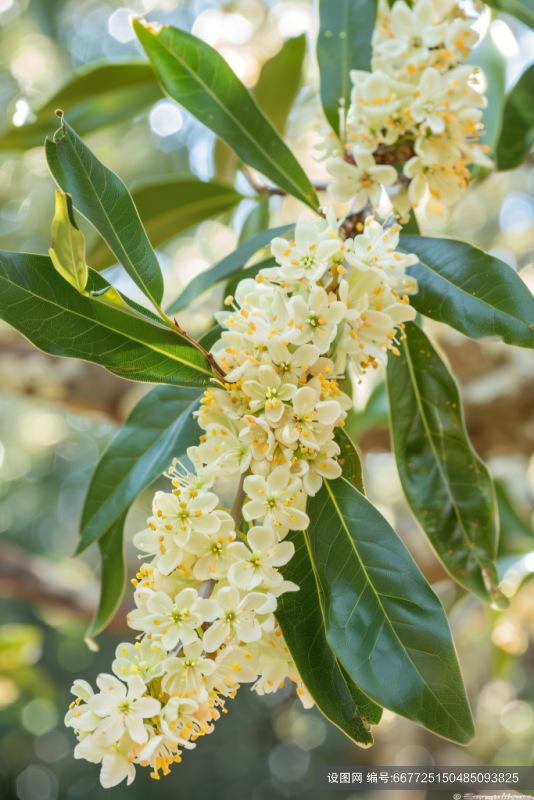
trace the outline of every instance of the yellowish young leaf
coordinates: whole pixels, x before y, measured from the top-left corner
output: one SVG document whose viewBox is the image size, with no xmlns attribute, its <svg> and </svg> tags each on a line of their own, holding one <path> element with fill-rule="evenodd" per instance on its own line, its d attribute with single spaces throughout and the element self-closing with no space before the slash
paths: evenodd
<svg viewBox="0 0 534 800">
<path fill-rule="evenodd" d="M 71 195 L 57 189 L 55 212 L 52 228 L 53 247 L 49 249 L 49 254 L 56 269 L 69 283 L 84 295 L 88 277 L 87 266 L 85 262 L 85 243 L 83 235 L 76 225 L 73 214 Z"/>
</svg>

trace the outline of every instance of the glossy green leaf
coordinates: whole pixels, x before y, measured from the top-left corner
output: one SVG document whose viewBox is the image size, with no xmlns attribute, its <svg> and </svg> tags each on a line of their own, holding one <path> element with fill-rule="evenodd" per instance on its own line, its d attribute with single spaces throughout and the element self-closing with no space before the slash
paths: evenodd
<svg viewBox="0 0 534 800">
<path fill-rule="evenodd" d="M 355 445 L 350 437 L 344 428 L 336 427 L 334 431 L 334 438 L 341 451 L 338 461 L 342 469 L 342 476 L 347 480 L 360 492 L 364 494 L 363 472 L 360 457 Z"/>
<path fill-rule="evenodd" d="M 345 421 L 347 433 L 357 441 L 367 431 L 373 428 L 387 428 L 389 424 L 387 391 L 384 382 L 380 382 L 373 389 L 363 410 L 350 409 L 348 413 Z"/>
<path fill-rule="evenodd" d="M 56 194 L 55 215 L 52 226 L 53 247 L 49 249 L 49 255 L 57 271 L 78 291 L 83 293 L 87 283 L 88 273 L 85 261 L 85 241 L 83 235 L 79 230 L 75 221 L 72 208 L 72 200 L 70 196 L 58 190 Z"/>
<path fill-rule="evenodd" d="M 498 581 L 495 564 L 498 540 L 498 518 L 491 475 L 474 451 L 467 435 L 458 388 L 455 380 L 423 331 L 414 322 L 406 323 L 407 338 L 403 343 L 400 356 L 388 358 L 387 381 L 390 408 L 392 441 L 400 479 L 408 504 L 446 570 L 462 585 L 486 602 L 499 605 L 505 602 L 497 588 Z"/>
<path fill-rule="evenodd" d="M 309 548 L 324 603 L 327 639 L 346 671 L 365 694 L 375 702 L 447 739 L 463 744 L 469 743 L 474 736 L 474 727 L 453 642 L 444 609 L 399 537 L 375 507 L 344 478 L 326 482 L 316 496 L 308 500 L 307 512 L 311 521 L 308 531 Z"/>
<path fill-rule="evenodd" d="M 162 323 L 161 318 L 150 310 L 125 295 L 108 282 L 101 274 L 88 267 L 87 293 L 92 297 L 100 301 L 117 307 L 126 312 L 142 317 L 161 327 Z"/>
<path fill-rule="evenodd" d="M 124 514 L 141 491 L 170 466 L 174 457 L 181 458 L 190 445 L 198 444 L 201 431 L 191 413 L 198 408 L 198 391 L 170 386 L 157 386 L 141 399 L 102 456 L 94 472 L 88 489 L 80 525 L 80 541 L 77 552 L 81 552 L 104 535 L 109 526 Z"/>
<path fill-rule="evenodd" d="M 314 210 L 318 209 L 318 199 L 305 173 L 290 150 L 260 109 L 250 94 L 221 55 L 207 44 L 193 35 L 176 28 L 134 20 L 134 29 L 166 93 L 225 141 L 245 163 L 254 168 Z"/>
<path fill-rule="evenodd" d="M 534 29 L 534 5 L 532 0 L 488 0 L 487 5 L 499 11 L 512 15 L 529 27 Z"/>
<path fill-rule="evenodd" d="M 167 178 L 137 186 L 133 189 L 131 195 L 152 246 L 155 247 L 208 219 L 212 219 L 232 209 L 243 197 L 230 186 L 218 182 L 203 183 L 197 179 Z M 117 260 L 102 238 L 95 245 L 87 256 L 87 261 L 94 269 L 101 270 L 113 265 Z"/>
<path fill-rule="evenodd" d="M 306 50 L 306 34 L 297 37 L 288 39 L 277 54 L 264 63 L 257 83 L 253 91 L 254 97 L 260 107 L 278 131 L 283 135 L 289 113 L 297 96 L 301 84 L 303 60 Z"/>
<path fill-rule="evenodd" d="M 217 283 L 231 276 L 241 270 L 250 258 L 258 251 L 268 246 L 273 238 L 281 236 L 288 231 L 294 229 L 294 224 L 290 224 L 263 231 L 242 244 L 238 248 L 209 269 L 194 278 L 187 286 L 179 297 L 171 305 L 167 310 L 167 314 L 171 315 L 186 307 L 201 294 Z"/>
<path fill-rule="evenodd" d="M 319 6 L 320 28 L 317 43 L 317 55 L 320 73 L 321 100 L 326 118 L 336 133 L 340 136 L 340 124 L 339 113 L 340 101 L 344 103 L 345 113 L 349 110 L 352 85 L 350 77 L 350 70 L 370 70 L 371 54 L 371 40 L 376 18 L 377 4 L 376 0 L 320 0 Z"/>
<path fill-rule="evenodd" d="M 498 169 L 503 170 L 513 169 L 521 165 L 526 158 L 534 142 L 534 104 L 532 100 L 534 96 L 534 65 L 531 65 L 519 78 L 506 97 L 502 118 L 502 124 L 496 148 L 496 157 Z"/>
<path fill-rule="evenodd" d="M 500 527 L 498 554 L 499 559 L 509 556 L 516 556 L 534 551 L 534 529 L 526 516 L 517 509 L 517 503 L 513 501 L 508 492 L 504 483 L 499 480 L 494 480 L 494 484 L 499 513 Z"/>
<path fill-rule="evenodd" d="M 379 724 L 383 708 L 371 701 L 357 685 L 345 669 L 327 639 L 325 625 L 325 612 L 322 588 L 314 567 L 307 532 L 291 531 L 285 539 L 294 543 L 295 553 L 291 560 L 282 570 L 284 579 L 295 582 L 300 588 L 298 592 L 288 592 L 279 596 L 276 618 L 279 623 L 293 659 L 306 687 L 320 710 L 327 718 L 353 740 L 365 748 L 373 744 L 373 736 L 368 728 L 369 724 Z"/>
<path fill-rule="evenodd" d="M 107 243 L 119 261 L 137 285 L 158 309 L 163 296 L 163 279 L 157 259 L 146 234 L 133 201 L 126 187 L 119 177 L 103 165 L 63 119 L 58 140 L 46 140 L 45 149 L 48 166 L 56 182 L 62 190 L 72 195 L 73 205 L 95 228 Z"/>
<path fill-rule="evenodd" d="M 85 640 L 91 650 L 99 650 L 93 638 L 105 629 L 115 615 L 119 607 L 126 588 L 127 572 L 124 550 L 124 524 L 129 509 L 127 508 L 106 530 L 98 542 L 101 560 L 101 583 L 99 604 L 88 628 L 85 635 Z"/>
<path fill-rule="evenodd" d="M 88 67 L 75 76 L 50 99 L 36 111 L 36 118 L 32 123 L 19 127 L 11 125 L 4 136 L 0 138 L 0 149 L 25 149 L 41 146 L 55 120 L 54 111 L 59 108 L 69 112 L 70 123 L 80 135 L 86 135 L 107 125 L 133 118 L 163 96 L 151 66 L 141 62 L 105 64 Z"/>
<path fill-rule="evenodd" d="M 409 273 L 418 280 L 419 292 L 410 296 L 410 302 L 418 312 L 430 318 L 447 324 L 476 341 L 502 341 L 506 343 L 530 348 L 534 348 L 534 298 L 522 280 L 509 265 L 477 248 L 463 242 L 453 240 L 413 236 L 400 236 L 399 250 L 406 253 L 415 253 L 421 262 L 409 268 Z"/>
<path fill-rule="evenodd" d="M 196 346 L 176 332 L 135 317 L 90 297 L 82 296 L 57 273 L 49 257 L 0 251 L 0 317 L 20 332 L 38 348 L 52 355 L 78 358 L 102 365 L 111 372 L 129 380 L 200 388 L 209 385 L 213 373 L 206 357 Z"/>
</svg>

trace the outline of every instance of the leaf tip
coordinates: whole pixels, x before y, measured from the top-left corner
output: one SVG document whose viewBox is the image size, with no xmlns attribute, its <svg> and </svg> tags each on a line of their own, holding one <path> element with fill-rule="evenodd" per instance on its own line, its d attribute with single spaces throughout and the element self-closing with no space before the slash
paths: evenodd
<svg viewBox="0 0 534 800">
<path fill-rule="evenodd" d="M 91 652 L 99 652 L 99 646 L 95 640 L 90 636 L 86 635 L 84 638 L 85 643 L 88 648 Z"/>
</svg>

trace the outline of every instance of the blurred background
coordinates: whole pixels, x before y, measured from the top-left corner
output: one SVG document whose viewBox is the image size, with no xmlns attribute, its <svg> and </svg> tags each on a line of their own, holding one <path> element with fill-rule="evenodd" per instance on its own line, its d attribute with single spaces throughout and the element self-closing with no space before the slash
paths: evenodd
<svg viewBox="0 0 534 800">
<path fill-rule="evenodd" d="M 371 749 L 361 750 L 315 711 L 304 712 L 291 686 L 263 699 L 243 687 L 212 733 L 157 788 L 169 797 L 262 800 L 309 796 L 315 765 L 528 765 L 533 764 L 534 718 L 534 352 L 495 343 L 479 345 L 434 322 L 426 328 L 451 365 L 461 385 L 469 432 L 475 447 L 496 477 L 502 530 L 498 569 L 512 604 L 504 614 L 489 610 L 446 577 L 404 503 L 387 432 L 387 402 L 379 370 L 357 389 L 349 430 L 362 448 L 368 494 L 400 534 L 447 609 L 476 720 L 478 737 L 469 748 L 459 748 L 386 711 Z M 90 364 L 51 358 L 33 349 L 20 335 L 0 322 L 0 800 L 68 800 L 111 797 L 143 798 L 155 787 L 146 770 L 138 770 L 136 782 L 104 792 L 98 781 L 99 767 L 73 758 L 74 734 L 62 725 L 72 679 L 108 671 L 117 644 L 130 638 L 124 614 L 132 605 L 129 593 L 110 628 L 99 637 L 100 652 L 89 652 L 82 639 L 99 594 L 99 569 L 96 551 L 72 560 L 85 489 L 100 454 L 146 388 L 123 381 Z M 325 183 L 324 166 L 311 157 L 319 114 L 313 44 L 318 20 L 310 2 L 133 0 L 127 5 L 97 0 L 0 0 L 0 249 L 48 253 L 55 189 L 46 165 L 42 142 L 56 127 L 54 94 L 76 76 L 101 64 L 144 61 L 127 20 L 133 12 L 192 31 L 218 49 L 285 136 L 317 186 Z M 150 76 L 143 86 L 111 94 L 103 81 L 100 92 L 73 106 L 66 116 L 101 160 L 118 173 L 141 203 L 174 209 L 169 219 L 157 218 L 157 253 L 166 279 L 166 303 L 175 299 L 187 282 L 262 227 L 291 221 L 309 213 L 293 198 L 257 196 L 233 154 L 184 110 L 164 98 Z M 534 291 L 534 164 L 530 160 L 514 172 L 476 175 L 463 199 L 446 220 L 419 218 L 422 232 L 467 240 L 504 260 Z M 534 55 L 534 32 L 507 15 L 492 15 L 485 7 L 476 25 L 483 37 L 469 61 L 482 67 L 490 107 L 486 114 L 486 144 L 494 142 L 504 95 Z M 181 326 L 194 336 L 209 328 L 225 290 L 219 285 L 178 316 Z M 90 266 L 109 267 L 107 277 L 141 303 L 144 298 L 115 266 L 91 229 L 82 221 Z M 155 484 L 133 506 L 125 527 L 131 575 L 136 569 L 131 537 L 144 526 Z M 191 216 L 191 202 L 200 182 L 222 198 L 214 211 Z M 413 791 L 414 800 L 441 796 L 436 792 Z M 396 792 L 376 792 L 371 797 L 395 799 Z M 142 194 L 156 182 L 156 195 Z"/>
</svg>

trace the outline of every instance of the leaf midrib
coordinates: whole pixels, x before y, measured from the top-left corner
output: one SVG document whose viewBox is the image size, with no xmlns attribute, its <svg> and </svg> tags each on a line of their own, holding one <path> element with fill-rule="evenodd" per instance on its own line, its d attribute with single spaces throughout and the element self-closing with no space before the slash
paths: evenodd
<svg viewBox="0 0 534 800">
<path fill-rule="evenodd" d="M 444 486 L 454 510 L 458 523 L 470 546 L 470 551 L 474 556 L 480 570 L 481 576 L 483 579 L 483 566 L 477 553 L 475 545 L 463 522 L 462 518 L 455 499 L 444 473 L 441 462 L 438 456 L 431 433 L 423 408 L 418 384 L 407 339 L 404 350 L 409 371 L 419 412 L 427 438 L 429 443 Z M 474 460 L 478 461 L 476 454 L 472 453 Z M 489 594 L 486 589 L 486 594 Z M 484 589 L 485 584 L 483 580 Z"/>
<path fill-rule="evenodd" d="M 409 660 L 413 668 L 419 676 L 424 685 L 433 696 L 437 704 L 455 724 L 461 727 L 459 722 L 446 708 L 437 697 L 431 687 L 423 677 L 410 656 L 410 652 L 423 652 L 413 648 L 407 649 L 401 641 L 381 602 L 381 598 L 370 579 L 364 564 L 358 553 L 355 544 L 345 523 L 345 520 L 337 503 L 328 480 L 325 479 L 324 482 L 340 521 L 346 533 L 348 539 L 357 559 L 365 575 L 367 582 L 373 593 L 382 611 L 383 615 L 400 646 L 403 652 Z M 351 489 L 355 489 L 343 476 L 337 480 L 343 480 Z M 344 663 L 345 669 L 347 668 Z"/>
<path fill-rule="evenodd" d="M 306 531 L 302 531 L 311 566 L 317 589 L 318 603 L 322 618 L 323 618 L 323 625 L 325 634 L 324 639 L 336 662 L 340 661 L 343 663 L 331 645 L 326 635 L 326 617 L 325 612 L 321 598 L 322 597 L 321 592 L 324 594 L 320 580 L 316 568 L 312 554 L 307 529 Z M 340 725 L 335 722 L 321 709 L 322 713 L 340 730 L 346 735 L 347 734 Z M 350 691 L 346 680 L 341 669 L 338 670 L 350 697 Z M 360 710 L 354 701 L 351 696 L 351 700 L 360 713 Z M 366 728 L 360 715 L 360 721 L 363 727 Z M 348 674 L 350 675 L 350 671 L 343 665 Z M 371 731 L 367 732 L 372 736 Z M 357 687 L 362 691 L 361 687 Z M 320 709 L 320 705 L 316 702 Z M 355 741 L 352 737 L 348 737 Z M 358 685 L 354 682 L 356 686 Z"/>
<path fill-rule="evenodd" d="M 69 133 L 67 129 L 65 134 L 56 142 L 51 142 L 55 146 L 57 152 L 62 141 L 64 141 L 68 144 L 81 168 L 92 188 L 99 205 L 113 232 L 117 241 L 119 242 L 122 252 L 132 271 L 137 277 L 139 282 L 143 288 L 144 292 L 157 309 L 159 305 L 133 263 L 122 242 L 115 230 L 113 225 L 99 195 L 93 185 L 90 175 L 85 168 L 75 146 L 69 140 Z M 134 212 L 137 213 L 139 224 L 144 233 L 144 229 L 134 203 Z M 78 208 L 79 213 L 92 224 L 90 220 Z M 126 188 L 118 176 L 115 176 L 123 186 L 127 193 Z M 150 248 L 151 246 L 145 233 L 146 239 Z M 157 281 L 157 272 L 154 277 Z M 154 258 L 157 260 L 154 253 Z"/>
<path fill-rule="evenodd" d="M 461 287 L 454 283 L 448 278 L 438 271 L 430 266 L 426 262 L 419 260 L 419 263 L 431 273 L 435 275 L 450 286 L 459 291 L 467 297 L 477 302 L 481 303 L 488 308 L 495 312 L 511 319 L 523 325 L 532 333 L 534 333 L 533 326 L 521 319 L 492 305 L 481 297 L 474 296 Z M 404 248 L 400 242 L 398 249 L 406 254 L 409 254 L 409 249 L 405 247 Z M 497 335 L 502 336 L 499 334 L 495 331 Z"/>
<path fill-rule="evenodd" d="M 62 306 L 58 303 L 47 298 L 45 298 L 16 283 L 9 278 L 4 276 L 0 276 L 0 280 L 4 280 L 20 291 L 22 291 L 42 302 L 58 308 L 62 312 L 72 314 L 93 324 L 93 325 L 100 326 L 117 334 L 140 344 L 158 353 L 198 371 L 210 376 L 211 377 L 213 373 L 179 357 L 133 336 L 116 329 L 98 320 Z M 188 347 L 187 343 L 180 346 Z M 191 345 L 192 350 L 196 349 Z M 143 320 L 138 321 L 143 322 Z"/>
<path fill-rule="evenodd" d="M 263 148 L 258 141 L 251 136 L 248 131 L 221 101 L 217 97 L 211 89 L 189 65 L 174 51 L 163 41 L 159 39 L 160 33 L 154 36 L 160 45 L 186 69 L 189 73 L 215 101 L 255 147 L 263 154 L 266 159 L 275 169 L 279 173 L 285 176 L 289 183 L 295 187 L 300 197 L 303 198 L 306 205 L 313 204 L 313 193 L 310 199 L 295 182 L 291 176 L 284 172 L 274 159 Z M 253 105 L 263 117 L 267 126 L 270 127 L 291 155 L 295 158 L 289 148 L 280 135 L 273 127 L 269 120 L 258 106 Z M 318 206 L 314 206 L 315 211 Z"/>
</svg>

